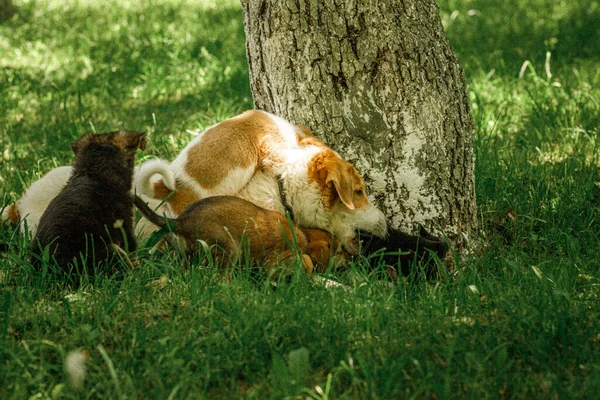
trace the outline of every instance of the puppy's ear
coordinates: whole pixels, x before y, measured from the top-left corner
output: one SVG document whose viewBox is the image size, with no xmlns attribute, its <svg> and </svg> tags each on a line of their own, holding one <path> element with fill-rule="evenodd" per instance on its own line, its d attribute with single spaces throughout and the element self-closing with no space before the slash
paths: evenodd
<svg viewBox="0 0 600 400">
<path fill-rule="evenodd" d="M 138 140 L 137 148 L 144 151 L 146 149 L 147 141 L 148 140 L 146 134 L 144 133 L 139 133 L 138 131 L 137 136 L 137 142 Z"/>
<path fill-rule="evenodd" d="M 309 247 L 310 256 L 313 261 L 318 264 L 326 267 L 328 263 L 329 258 L 331 258 L 331 249 L 330 245 L 327 241 L 323 240 L 317 240 L 319 241 L 310 242 Z"/>
<path fill-rule="evenodd" d="M 82 139 L 82 137 L 71 143 L 71 148 L 74 154 L 78 154 L 82 147 L 81 141 Z"/>
<path fill-rule="evenodd" d="M 20 219 L 20 213 L 16 205 L 17 204 L 11 204 L 4 209 L 2 215 L 2 220 L 7 220 L 14 224 L 15 224 L 19 223 Z"/>
<path fill-rule="evenodd" d="M 120 149 L 125 151 L 125 149 L 134 151 L 138 149 L 145 150 L 146 146 L 146 137 L 145 133 L 136 132 L 132 131 L 120 131 L 112 133 L 112 143 Z"/>
<path fill-rule="evenodd" d="M 336 191 L 340 199 L 350 210 L 354 210 L 355 206 L 353 202 L 354 184 L 353 176 L 339 163 L 336 163 L 328 166 L 328 172 L 326 182 L 328 184 L 332 184 Z"/>
</svg>

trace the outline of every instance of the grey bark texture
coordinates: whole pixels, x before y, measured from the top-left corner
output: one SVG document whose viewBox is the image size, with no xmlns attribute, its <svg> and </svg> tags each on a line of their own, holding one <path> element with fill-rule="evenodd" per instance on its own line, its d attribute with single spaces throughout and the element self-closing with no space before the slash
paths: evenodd
<svg viewBox="0 0 600 400">
<path fill-rule="evenodd" d="M 412 232 L 419 223 L 434 231 L 442 230 L 451 235 L 472 232 L 477 226 L 474 178 L 473 126 L 463 72 L 443 30 L 435 0 L 381 0 L 377 1 L 301 0 L 242 0 L 251 85 L 255 107 L 269 111 L 310 129 L 344 157 L 355 164 L 367 183 L 372 198 L 386 214 L 392 227 Z"/>
<path fill-rule="evenodd" d="M 0 0 L 0 23 L 5 21 L 11 18 L 15 13 L 15 8 L 12 3 L 12 0 Z"/>
</svg>

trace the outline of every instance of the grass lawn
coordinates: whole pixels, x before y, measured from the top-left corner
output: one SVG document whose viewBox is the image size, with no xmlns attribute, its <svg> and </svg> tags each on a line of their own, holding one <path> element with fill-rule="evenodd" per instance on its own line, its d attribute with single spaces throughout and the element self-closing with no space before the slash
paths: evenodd
<svg viewBox="0 0 600 400">
<path fill-rule="evenodd" d="M 350 272 L 334 276 L 346 286 L 328 289 L 299 274 L 274 289 L 270 282 L 240 269 L 227 284 L 209 267 L 184 268 L 174 256 L 164 253 L 143 256 L 143 267 L 119 279 L 102 277 L 74 288 L 33 275 L 26 252 L 28 240 L 6 225 L 0 231 L 0 239 L 11 246 L 0 258 L 0 398 L 213 398 L 397 399 L 402 398 L 597 398 L 600 394 L 600 177 L 598 168 L 600 140 L 600 3 L 596 1 L 509 0 L 501 3 L 482 0 L 440 0 L 441 15 L 448 35 L 466 72 L 476 130 L 476 190 L 482 228 L 479 246 L 460 260 L 456 274 L 439 282 L 407 277 L 392 285 L 356 265 Z M 17 199 L 27 186 L 53 167 L 71 163 L 70 142 L 83 134 L 124 128 L 149 132 L 152 142 L 142 157 L 173 158 L 197 131 L 252 107 L 245 53 L 241 7 L 236 0 L 103 1 L 15 0 L 19 15 L 0 27 L 0 207 Z M 71 385 L 63 366 L 66 355 L 85 350 L 86 377 L 79 391 Z"/>
</svg>

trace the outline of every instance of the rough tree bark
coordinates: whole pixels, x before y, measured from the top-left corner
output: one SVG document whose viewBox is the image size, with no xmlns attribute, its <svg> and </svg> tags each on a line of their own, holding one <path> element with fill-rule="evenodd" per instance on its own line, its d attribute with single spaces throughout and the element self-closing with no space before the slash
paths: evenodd
<svg viewBox="0 0 600 400">
<path fill-rule="evenodd" d="M 412 232 L 417 224 L 452 234 L 470 232 L 477 225 L 474 181 L 473 127 L 463 73 L 444 33 L 436 0 L 381 0 L 377 1 L 301 0 L 242 0 L 252 92 L 256 108 L 269 111 L 309 128 L 356 166 L 368 183 L 371 195 L 388 217 L 392 227 Z"/>
<path fill-rule="evenodd" d="M 12 3 L 12 0 L 0 0 L 0 23 L 1 23 L 11 18 L 15 13 L 15 9 Z"/>
</svg>

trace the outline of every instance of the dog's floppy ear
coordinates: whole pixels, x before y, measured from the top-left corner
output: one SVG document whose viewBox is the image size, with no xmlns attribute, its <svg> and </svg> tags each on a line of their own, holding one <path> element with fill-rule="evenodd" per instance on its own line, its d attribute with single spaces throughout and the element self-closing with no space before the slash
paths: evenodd
<svg viewBox="0 0 600 400">
<path fill-rule="evenodd" d="M 338 162 L 328 164 L 327 169 L 327 173 L 326 184 L 333 184 L 333 185 L 340 199 L 350 210 L 354 210 L 355 206 L 353 202 L 354 185 L 354 181 L 353 177 L 345 167 Z"/>
<path fill-rule="evenodd" d="M 337 154 L 330 150 L 315 156 L 309 166 L 309 176 L 316 181 L 320 185 L 322 189 L 328 188 L 330 191 L 334 191 L 343 203 L 352 211 L 356 208 L 353 201 L 354 187 L 354 177 L 352 173 L 352 168 L 349 164 L 344 162 Z M 335 200 L 335 197 L 328 196 L 331 200 Z"/>
</svg>

